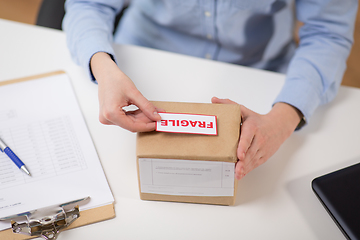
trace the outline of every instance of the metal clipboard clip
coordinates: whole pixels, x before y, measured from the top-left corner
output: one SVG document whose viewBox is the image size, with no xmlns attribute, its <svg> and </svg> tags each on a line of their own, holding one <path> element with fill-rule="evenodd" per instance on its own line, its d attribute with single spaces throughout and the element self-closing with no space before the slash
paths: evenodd
<svg viewBox="0 0 360 240">
<path fill-rule="evenodd" d="M 79 205 L 87 203 L 90 199 L 90 197 L 86 197 L 80 199 L 61 204 L 43 208 L 10 216 L 2 218 L 0 220 L 11 220 L 11 224 L 13 233 L 26 234 L 24 235 L 32 236 L 41 237 L 47 240 L 55 240 L 61 231 L 68 227 L 73 222 L 80 217 Z"/>
</svg>

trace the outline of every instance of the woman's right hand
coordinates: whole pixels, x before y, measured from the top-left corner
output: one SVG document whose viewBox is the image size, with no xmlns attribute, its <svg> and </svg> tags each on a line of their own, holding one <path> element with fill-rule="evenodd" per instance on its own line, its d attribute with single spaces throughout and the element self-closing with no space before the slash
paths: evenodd
<svg viewBox="0 0 360 240">
<path fill-rule="evenodd" d="M 123 73 L 107 53 L 103 52 L 98 52 L 93 55 L 90 62 L 92 71 L 93 74 L 98 83 L 98 95 L 100 107 L 99 118 L 101 123 L 109 125 L 117 125 L 132 132 L 145 132 L 155 130 L 155 122 L 161 120 L 161 119 L 154 105 L 145 98 L 138 90 L 130 78 Z M 131 105 L 136 105 L 139 109 L 135 111 L 126 111 L 122 108 Z"/>
</svg>

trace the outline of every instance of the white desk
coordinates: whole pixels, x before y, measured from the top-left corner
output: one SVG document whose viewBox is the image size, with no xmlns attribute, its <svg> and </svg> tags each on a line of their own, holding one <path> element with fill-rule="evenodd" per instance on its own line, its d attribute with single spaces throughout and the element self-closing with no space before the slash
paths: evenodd
<svg viewBox="0 0 360 240">
<path fill-rule="evenodd" d="M 360 89 L 341 87 L 338 95 L 332 103 L 319 108 L 306 128 L 293 134 L 269 161 L 252 172 L 239 182 L 236 205 L 231 207 L 207 205 L 143 201 L 139 199 L 135 157 L 135 135 L 118 127 L 101 125 L 98 120 L 97 86 L 88 79 L 84 70 L 72 62 L 65 41 L 65 34 L 61 31 L 0 20 L 0 81 L 48 72 L 61 69 L 66 71 L 72 80 L 77 96 L 116 201 L 115 207 L 117 217 L 113 219 L 61 233 L 58 239 L 193 239 L 308 239 L 344 239 L 341 233 L 316 198 L 310 187 L 311 180 L 315 177 L 357 162 L 360 158 Z M 133 80 L 139 89 L 148 99 L 169 101 L 210 102 L 211 96 L 226 97 L 232 99 L 260 113 L 266 113 L 270 108 L 273 100 L 279 91 L 284 81 L 284 75 L 251 69 L 243 67 L 131 46 L 116 46 L 118 62 L 121 67 Z"/>
</svg>

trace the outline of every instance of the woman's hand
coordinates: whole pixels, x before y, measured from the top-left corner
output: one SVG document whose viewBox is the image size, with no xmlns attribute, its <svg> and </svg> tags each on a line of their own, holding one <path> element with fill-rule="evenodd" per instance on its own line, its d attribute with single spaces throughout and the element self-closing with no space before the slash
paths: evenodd
<svg viewBox="0 0 360 240">
<path fill-rule="evenodd" d="M 101 123 L 109 125 L 117 125 L 132 132 L 140 132 L 153 131 L 155 128 L 155 122 L 161 119 L 154 105 L 145 98 L 138 90 L 130 78 L 123 73 L 107 53 L 99 52 L 94 54 L 90 62 L 93 74 L 98 83 L 98 94 L 100 107 L 99 118 Z M 126 111 L 122 108 L 131 105 L 136 105 L 139 109 L 135 111 Z"/>
<path fill-rule="evenodd" d="M 241 105 L 242 124 L 241 129 L 240 138 L 237 150 L 237 155 L 239 160 L 236 165 L 235 174 L 236 178 L 240 179 L 248 173 L 268 160 L 279 148 L 282 144 L 293 132 L 301 120 L 301 113 L 295 108 L 288 104 L 279 102 L 275 104 L 272 109 L 268 114 L 263 115 L 256 113 Z M 238 104 L 228 99 L 221 99 L 214 97 L 212 99 L 212 103 Z"/>
</svg>

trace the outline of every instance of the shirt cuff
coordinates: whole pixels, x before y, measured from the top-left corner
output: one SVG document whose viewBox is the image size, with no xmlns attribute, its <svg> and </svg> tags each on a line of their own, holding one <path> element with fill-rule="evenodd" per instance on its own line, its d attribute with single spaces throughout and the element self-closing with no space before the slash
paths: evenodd
<svg viewBox="0 0 360 240">
<path fill-rule="evenodd" d="M 307 81 L 299 79 L 287 79 L 280 93 L 276 99 L 275 98 L 274 104 L 278 102 L 283 102 L 288 104 L 298 109 L 303 115 L 303 117 L 300 122 L 296 129 L 297 130 L 301 129 L 303 126 L 307 125 L 308 122 L 315 110 L 320 104 L 320 99 L 317 93 L 313 87 Z"/>
<path fill-rule="evenodd" d="M 94 37 L 90 40 L 87 41 L 87 44 L 78 44 L 77 47 L 76 52 L 77 59 L 81 66 L 85 69 L 87 69 L 88 76 L 91 80 L 95 81 L 95 79 L 92 73 L 90 66 L 90 61 L 93 55 L 98 52 L 104 52 L 109 54 L 114 59 L 115 59 L 114 55 L 115 57 L 114 51 L 112 47 L 111 40 L 103 36 L 97 36 L 99 37 Z"/>
<path fill-rule="evenodd" d="M 97 84 L 98 83 L 94 75 L 93 75 L 90 62 L 92 57 L 93 57 L 93 55 L 99 52 L 103 52 L 105 51 L 98 51 L 93 54 L 91 56 L 88 62 L 88 68 L 87 66 L 88 71 L 88 75 L 91 80 L 95 83 Z M 114 55 L 109 53 L 109 52 L 104 52 L 107 53 L 115 63 L 117 62 Z"/>
</svg>

